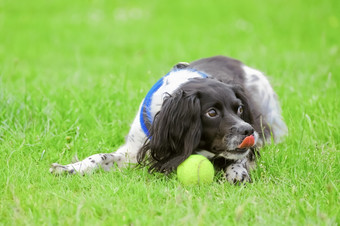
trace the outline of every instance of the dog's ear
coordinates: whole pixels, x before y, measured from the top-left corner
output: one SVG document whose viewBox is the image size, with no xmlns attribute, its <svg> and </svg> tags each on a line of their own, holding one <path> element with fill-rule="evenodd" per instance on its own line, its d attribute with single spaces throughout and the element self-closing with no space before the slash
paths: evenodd
<svg viewBox="0 0 340 226">
<path fill-rule="evenodd" d="M 147 165 L 150 165 L 149 172 L 156 171 L 166 173 L 170 172 L 177 168 L 177 166 L 190 156 L 199 144 L 201 136 L 201 110 L 199 98 L 196 93 L 188 93 L 182 90 L 180 90 L 171 96 L 169 95 L 164 101 L 161 110 L 157 113 L 151 126 L 149 139 L 145 143 L 138 153 L 138 162 L 141 163 L 147 161 Z M 146 155 L 150 155 L 150 158 L 146 159 Z"/>
<path fill-rule="evenodd" d="M 233 85 L 233 90 L 237 98 L 238 98 L 242 101 L 243 107 L 243 113 L 241 117 L 244 121 L 250 124 L 253 124 L 254 122 L 252 111 L 252 106 L 250 106 L 250 102 L 248 100 L 247 94 L 241 86 L 235 85 L 234 87 Z"/>
</svg>

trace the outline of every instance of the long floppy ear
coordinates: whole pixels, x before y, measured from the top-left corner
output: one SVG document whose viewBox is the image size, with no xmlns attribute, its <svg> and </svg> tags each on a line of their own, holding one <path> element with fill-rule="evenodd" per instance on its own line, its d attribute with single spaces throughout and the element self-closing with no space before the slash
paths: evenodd
<svg viewBox="0 0 340 226">
<path fill-rule="evenodd" d="M 150 166 L 149 172 L 158 171 L 158 172 L 167 173 L 172 171 L 177 168 L 177 166 L 190 156 L 199 144 L 201 136 L 201 110 L 199 98 L 193 93 L 189 94 L 182 90 L 180 90 L 172 96 L 167 97 L 164 101 L 161 110 L 156 115 L 151 127 L 149 139 L 148 139 L 140 150 L 137 157 L 139 163 Z"/>
</svg>

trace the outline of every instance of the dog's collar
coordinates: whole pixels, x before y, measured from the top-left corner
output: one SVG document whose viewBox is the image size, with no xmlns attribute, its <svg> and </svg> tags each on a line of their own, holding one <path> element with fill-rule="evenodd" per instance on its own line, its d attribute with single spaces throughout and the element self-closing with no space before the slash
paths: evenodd
<svg viewBox="0 0 340 226">
<path fill-rule="evenodd" d="M 206 78 L 209 76 L 208 75 L 200 71 L 198 71 L 194 69 L 190 69 L 186 68 L 187 69 L 176 69 L 172 70 L 156 82 L 149 91 L 146 95 L 146 96 L 141 107 L 140 114 L 140 121 L 141 127 L 146 136 L 150 138 L 150 133 L 149 131 L 151 127 L 151 125 L 153 121 L 153 117 L 151 113 L 151 106 L 152 100 L 154 93 L 158 91 L 161 86 L 163 85 L 164 79 L 170 75 L 172 73 L 178 71 L 187 71 L 196 73 L 196 77 Z"/>
</svg>

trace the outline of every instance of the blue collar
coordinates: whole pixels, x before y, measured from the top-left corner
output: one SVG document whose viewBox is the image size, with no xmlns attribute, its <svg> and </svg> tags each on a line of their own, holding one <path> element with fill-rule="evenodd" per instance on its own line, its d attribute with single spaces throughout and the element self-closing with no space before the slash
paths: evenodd
<svg viewBox="0 0 340 226">
<path fill-rule="evenodd" d="M 151 106 L 153 94 L 163 85 L 163 82 L 166 77 L 170 75 L 170 73 L 181 70 L 185 70 L 198 73 L 202 78 L 206 78 L 209 76 L 208 75 L 200 71 L 198 71 L 194 69 L 176 69 L 171 71 L 164 76 L 155 83 L 146 95 L 146 96 L 141 107 L 140 114 L 140 121 L 141 127 L 146 135 L 146 136 L 150 138 L 150 134 L 149 130 L 153 121 L 153 118 L 151 112 Z"/>
</svg>

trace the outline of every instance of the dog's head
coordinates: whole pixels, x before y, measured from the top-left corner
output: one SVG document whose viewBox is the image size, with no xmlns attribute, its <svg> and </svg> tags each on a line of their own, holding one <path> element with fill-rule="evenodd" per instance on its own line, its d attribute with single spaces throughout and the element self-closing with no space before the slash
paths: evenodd
<svg viewBox="0 0 340 226">
<path fill-rule="evenodd" d="M 150 130 L 150 136 L 140 151 L 138 158 L 139 162 L 148 161 L 151 171 L 169 172 L 173 170 L 196 150 L 205 150 L 217 156 L 221 156 L 228 159 L 242 159 L 248 154 L 249 148 L 239 149 L 238 147 L 242 142 L 245 137 L 254 134 L 257 138 L 257 134 L 252 126 L 253 120 L 249 104 L 247 100 L 246 95 L 240 86 L 226 84 L 213 79 L 194 79 L 183 85 L 172 95 L 168 95 L 164 101 L 161 109 L 156 115 Z M 146 161 L 145 156 L 150 156 Z"/>
</svg>

